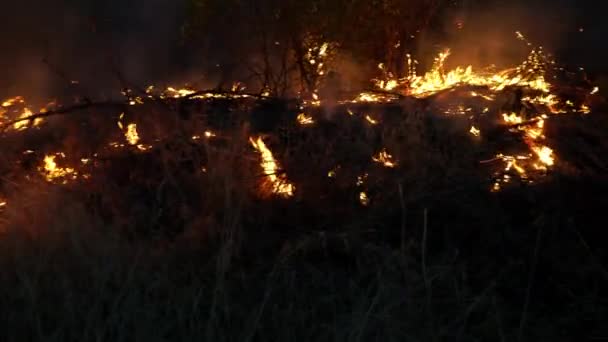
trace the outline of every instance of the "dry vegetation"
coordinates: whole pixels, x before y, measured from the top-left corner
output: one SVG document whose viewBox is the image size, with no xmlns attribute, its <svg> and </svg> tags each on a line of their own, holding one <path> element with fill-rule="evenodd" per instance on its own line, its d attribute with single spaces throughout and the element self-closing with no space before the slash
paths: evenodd
<svg viewBox="0 0 608 342">
<path fill-rule="evenodd" d="M 551 121 L 548 132 L 569 132 L 568 137 L 593 140 L 558 150 L 565 166 L 542 178 L 539 184 L 510 187 L 499 193 L 491 193 L 491 171 L 478 161 L 496 144 L 513 144 L 512 138 L 474 140 L 459 117 L 426 116 L 416 99 L 397 104 L 348 106 L 384 122 L 374 126 L 362 115 L 351 116 L 340 106 L 333 120 L 325 120 L 322 107 L 313 113 L 314 127 L 296 124 L 297 107 L 284 100 L 218 100 L 174 100 L 131 107 L 121 119 L 119 109 L 88 115 L 76 112 L 49 118 L 47 124 L 29 134 L 9 133 L 4 139 L 4 189 L 9 201 L 2 214 L 1 264 L 3 341 L 41 340 L 443 340 L 571 340 L 576 336 L 603 336 L 606 273 L 601 214 L 605 201 L 601 133 L 594 133 L 604 122 L 602 114 Z M 260 134 L 298 190 L 294 198 L 270 197 L 258 187 L 264 179 L 258 154 L 248 139 Z M 70 158 L 57 160 L 69 166 L 97 151 L 93 164 L 78 166 L 78 172 L 91 177 L 47 182 L 38 169 L 43 154 L 62 150 Z M 116 121 L 136 122 L 143 144 L 154 144 L 148 151 L 128 145 Z M 395 168 L 385 167 L 368 157 L 385 147 L 399 163 Z M 363 206 L 357 195 L 364 190 L 370 197 L 369 205 Z M 363 173 L 369 174 L 362 186 L 353 181 Z M 126 146 L 117 149 L 106 144 L 114 139 Z M 37 152 L 18 158 L 26 147 Z M 199 133 L 211 129 L 212 138 Z"/>
<path fill-rule="evenodd" d="M 192 0 L 192 17 L 185 28 L 193 42 L 207 49 L 225 39 L 225 51 L 215 51 L 225 59 L 216 89 L 207 91 L 139 89 L 119 77 L 126 96 L 115 102 L 96 102 L 80 97 L 73 108 L 60 101 L 33 115 L 21 98 L 1 105 L 0 125 L 0 341 L 388 341 L 565 341 L 607 338 L 608 288 L 605 218 L 608 192 L 605 99 L 585 80 L 543 78 L 545 61 L 534 51 L 535 65 L 491 75 L 446 67 L 437 61 L 429 76 L 412 76 L 405 55 L 413 43 L 406 38 L 427 28 L 448 2 L 428 0 L 410 11 L 410 1 L 285 1 L 279 2 Z M 351 63 L 384 64 L 373 91 L 362 90 L 355 81 L 343 90 L 330 76 L 331 64 L 341 66 L 336 41 Z M 246 94 L 243 84 L 231 84 L 246 69 L 250 77 Z"/>
</svg>

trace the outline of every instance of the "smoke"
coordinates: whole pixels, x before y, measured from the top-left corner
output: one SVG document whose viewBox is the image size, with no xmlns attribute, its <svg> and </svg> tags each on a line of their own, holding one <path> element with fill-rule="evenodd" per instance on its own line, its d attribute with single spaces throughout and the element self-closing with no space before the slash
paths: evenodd
<svg viewBox="0 0 608 342">
<path fill-rule="evenodd" d="M 608 71 L 604 62 L 608 57 L 608 50 L 603 42 L 605 34 L 608 30 L 608 22 L 604 19 L 596 1 L 584 0 L 519 0 L 501 3 L 497 1 L 480 2 L 460 12 L 453 13 L 443 22 L 445 35 L 440 45 L 431 44 L 425 39 L 421 45 L 422 55 L 435 55 L 440 46 L 448 46 L 452 48 L 450 63 L 463 65 L 486 66 L 492 64 L 506 66 L 520 63 L 531 48 L 515 38 L 515 31 L 521 32 L 534 46 L 542 46 L 546 52 L 553 54 L 559 63 L 575 69 L 583 65 L 587 71 L 593 73 Z M 457 28 L 459 22 L 462 26 L 461 30 Z"/>
<path fill-rule="evenodd" d="M 56 0 L 52 1 L 32 0 L 20 0 L 4 5 L 0 14 L 0 39 L 2 46 L 0 61 L 3 76 L 0 80 L 0 96 L 21 94 L 32 98 L 42 98 L 70 91 L 70 80 L 79 81 L 79 92 L 85 92 L 90 96 L 99 95 L 100 90 L 108 88 L 119 89 L 113 68 L 119 69 L 127 80 L 144 85 L 159 79 L 165 79 L 180 66 L 179 30 L 184 12 L 184 0 Z"/>
<path fill-rule="evenodd" d="M 186 0 L 18 0 L 4 4 L 0 14 L 0 41 L 2 45 L 0 56 L 0 96 L 24 95 L 30 98 L 44 98 L 70 93 L 98 97 L 108 88 L 117 92 L 120 88 L 112 67 L 118 68 L 126 79 L 142 86 L 152 83 L 174 82 L 179 83 L 192 79 L 201 72 L 192 69 L 197 66 L 203 69 L 246 59 L 220 29 L 212 31 L 212 43 L 201 49 L 185 49 L 180 44 L 180 28 L 186 16 Z M 432 59 L 443 48 L 450 47 L 453 53 L 447 64 L 483 66 L 494 64 L 500 66 L 518 64 L 526 55 L 530 48 L 515 38 L 515 31 L 521 31 L 530 41 L 556 53 L 559 61 L 599 69 L 604 67 L 604 60 L 608 59 L 602 40 L 607 24 L 595 8 L 597 2 L 568 0 L 520 0 L 503 3 L 496 1 L 469 0 L 469 8 L 451 12 L 427 34 L 417 37 L 419 44 L 414 55 L 422 64 L 419 69 L 426 70 Z M 375 65 L 363 65 L 353 56 L 346 55 L 339 64 L 342 72 L 352 77 L 347 80 L 347 89 L 365 82 L 362 78 L 374 73 Z M 230 18 L 237 15 L 229 10 L 220 20 L 230 27 Z M 72 79 L 80 82 L 78 90 L 69 84 Z M 242 35 L 241 39 L 248 40 L 249 35 Z"/>
<path fill-rule="evenodd" d="M 438 51 L 449 46 L 452 53 L 447 65 L 471 65 L 478 67 L 494 65 L 501 67 L 518 64 L 526 57 L 532 47 L 542 46 L 545 51 L 559 55 L 571 47 L 571 41 L 565 38 L 578 34 L 581 13 L 571 1 L 512 1 L 507 3 L 491 2 L 482 3 L 447 14 L 442 23 L 442 30 L 420 38 L 417 56 L 436 56 Z M 516 38 L 516 31 L 521 32 L 532 45 L 531 47 Z M 427 67 L 433 60 L 421 60 Z"/>
</svg>

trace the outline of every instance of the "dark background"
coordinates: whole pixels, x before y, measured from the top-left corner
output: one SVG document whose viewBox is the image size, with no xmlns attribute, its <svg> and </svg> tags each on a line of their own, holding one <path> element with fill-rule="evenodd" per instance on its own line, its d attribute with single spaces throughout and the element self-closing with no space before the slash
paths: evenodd
<svg viewBox="0 0 608 342">
<path fill-rule="evenodd" d="M 99 91 L 116 86 L 116 78 L 111 71 L 114 64 L 131 81 L 143 84 L 162 81 L 179 82 L 204 76 L 201 67 L 220 63 L 222 46 L 215 46 L 205 52 L 185 43 L 185 37 L 182 32 L 182 27 L 189 14 L 186 0 L 23 0 L 4 3 L 0 15 L 0 41 L 2 41 L 0 91 L 1 96 L 21 94 L 32 97 L 48 97 L 66 85 L 66 79 L 76 79 L 89 88 Z M 513 31 L 521 30 L 536 43 L 542 44 L 557 54 L 560 61 L 573 66 L 584 66 L 590 73 L 605 72 L 604 61 L 608 59 L 608 49 L 603 42 L 604 33 L 608 31 L 608 24 L 596 1 L 557 0 L 515 1 L 470 1 L 464 1 L 463 10 L 454 12 L 453 17 L 445 18 L 445 29 L 449 32 L 455 18 L 464 18 L 466 25 L 457 36 L 450 36 L 448 44 L 456 51 L 467 51 L 461 59 L 484 62 L 502 59 L 498 56 L 513 46 Z M 435 51 L 434 39 L 423 39 L 420 43 Z M 460 62 L 455 55 L 454 62 Z"/>
</svg>

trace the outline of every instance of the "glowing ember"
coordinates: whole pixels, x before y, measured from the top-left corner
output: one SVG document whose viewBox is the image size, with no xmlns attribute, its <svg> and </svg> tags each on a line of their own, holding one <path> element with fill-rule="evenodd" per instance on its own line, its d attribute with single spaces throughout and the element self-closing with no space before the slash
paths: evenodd
<svg viewBox="0 0 608 342">
<path fill-rule="evenodd" d="M 255 149 L 261 154 L 262 159 L 261 166 L 266 176 L 266 182 L 271 193 L 279 195 L 286 198 L 294 196 L 295 186 L 287 182 L 285 175 L 279 174 L 279 166 L 274 158 L 272 153 L 265 144 L 261 137 L 256 138 L 258 139 L 250 138 L 250 142 Z"/>
<path fill-rule="evenodd" d="M 379 124 L 377 123 L 379 122 L 371 117 L 372 116 L 367 115 L 365 116 L 366 122 L 367 120 L 370 124 L 375 125 Z"/>
<path fill-rule="evenodd" d="M 370 200 L 368 196 L 365 192 L 360 192 L 359 197 L 360 203 L 364 206 L 368 206 L 370 204 Z"/>
<path fill-rule="evenodd" d="M 309 125 L 314 124 L 314 121 L 312 117 L 308 116 L 304 113 L 302 113 L 297 116 L 297 120 L 300 125 Z"/>
<path fill-rule="evenodd" d="M 471 126 L 471 129 L 469 131 L 473 136 L 478 137 L 480 136 L 481 131 L 474 126 Z"/>
<path fill-rule="evenodd" d="M 383 165 L 388 168 L 393 168 L 397 165 L 395 161 L 393 161 L 393 157 L 386 151 L 386 149 L 381 150 L 376 156 L 372 157 L 372 160 Z"/>
</svg>

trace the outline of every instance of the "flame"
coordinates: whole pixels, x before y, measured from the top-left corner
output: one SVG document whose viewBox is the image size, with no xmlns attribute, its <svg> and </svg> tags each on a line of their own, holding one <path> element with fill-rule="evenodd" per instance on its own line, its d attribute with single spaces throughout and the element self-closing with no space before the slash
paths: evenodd
<svg viewBox="0 0 608 342">
<path fill-rule="evenodd" d="M 479 138 L 481 131 L 474 126 L 471 126 L 471 128 L 469 132 L 470 133 L 474 136 Z"/>
<path fill-rule="evenodd" d="M 261 137 L 255 138 L 250 137 L 250 142 L 255 149 L 261 154 L 261 166 L 266 176 L 266 181 L 269 186 L 271 193 L 287 198 L 294 196 L 295 186 L 287 181 L 284 175 L 278 174 L 279 166 L 272 153 L 265 144 Z"/>
<path fill-rule="evenodd" d="M 18 103 L 23 103 L 25 102 L 23 97 L 19 96 L 15 96 L 17 97 L 10 98 L 3 101 L 1 106 L 5 108 L 10 107 Z"/>
<path fill-rule="evenodd" d="M 168 87 L 167 89 L 167 93 L 171 95 L 175 98 L 179 98 L 186 97 L 195 93 L 196 93 L 196 91 L 189 89 L 184 88 L 178 89 L 172 87 Z"/>
<path fill-rule="evenodd" d="M 542 117 L 536 122 L 536 125 L 530 126 L 526 128 L 524 128 L 526 135 L 529 139 L 536 140 L 543 138 L 544 138 L 544 125 L 545 121 Z"/>
<path fill-rule="evenodd" d="M 366 192 L 360 192 L 359 197 L 360 203 L 364 206 L 368 206 L 370 202 L 370 200 Z"/>
<path fill-rule="evenodd" d="M 374 119 L 369 115 L 367 115 L 365 116 L 366 122 L 367 120 L 370 124 L 374 125 L 377 125 L 378 123 L 378 121 Z"/>
<path fill-rule="evenodd" d="M 30 125 L 34 127 L 38 126 L 43 122 L 43 118 L 37 118 L 33 120 L 27 120 L 16 122 L 12 125 L 13 130 L 22 131 L 29 128 L 31 126 Z M 33 113 L 28 107 L 24 108 L 22 112 L 17 119 L 19 120 L 26 119 L 31 116 L 33 115 Z"/>
<path fill-rule="evenodd" d="M 526 87 L 546 93 L 550 93 L 551 85 L 545 78 L 545 70 L 548 64 L 553 64 L 543 52 L 541 48 L 532 50 L 526 60 L 516 67 L 494 72 L 484 71 L 480 72 L 474 71 L 471 65 L 465 67 L 459 66 L 449 71 L 445 71 L 445 63 L 451 53 L 450 49 L 446 49 L 438 54 L 434 61 L 432 68 L 422 76 L 417 75 L 414 66 L 416 62 L 411 60 L 411 56 L 407 55 L 408 71 L 407 75 L 401 78 L 395 78 L 389 73 L 385 72 L 382 63 L 380 67 L 387 79 L 381 80 L 374 80 L 377 87 L 386 91 L 390 91 L 400 86 L 407 88 L 407 94 L 417 97 L 427 97 L 441 91 L 463 85 L 476 86 L 484 86 L 494 91 L 502 90 L 509 86 L 515 86 Z M 517 37 L 523 37 L 519 32 Z M 494 100 L 489 96 L 487 100 Z"/>
<path fill-rule="evenodd" d="M 524 122 L 523 118 L 515 113 L 511 113 L 509 114 L 503 113 L 502 116 L 505 123 L 512 124 L 520 124 Z"/>
<path fill-rule="evenodd" d="M 130 145 L 137 145 L 140 139 L 139 135 L 137 131 L 137 126 L 135 123 L 131 123 L 127 125 L 127 130 L 125 133 L 125 137 L 127 141 Z"/>
<path fill-rule="evenodd" d="M 393 168 L 397 165 L 393 158 L 386 150 L 386 149 L 381 150 L 377 155 L 372 157 L 373 161 L 383 165 L 388 168 Z"/>
<path fill-rule="evenodd" d="M 543 168 L 546 166 L 553 166 L 555 161 L 555 159 L 553 155 L 553 150 L 550 148 L 546 146 L 535 146 L 533 147 L 532 148 L 533 152 L 538 156 L 539 160 L 543 165 L 540 167 Z"/>
<path fill-rule="evenodd" d="M 64 168 L 58 166 L 55 160 L 58 156 L 63 158 L 66 156 L 62 153 L 58 153 L 54 155 L 46 155 L 43 161 L 44 165 L 41 167 L 41 171 L 44 175 L 47 181 L 52 182 L 62 179 L 64 184 L 68 183 L 67 182 L 68 178 L 76 179 L 78 175 L 75 169 L 66 167 Z"/>
<path fill-rule="evenodd" d="M 300 125 L 309 125 L 314 124 L 314 121 L 312 117 L 308 116 L 304 113 L 300 113 L 297 117 L 297 120 Z"/>
</svg>

